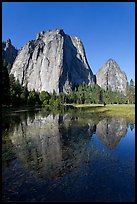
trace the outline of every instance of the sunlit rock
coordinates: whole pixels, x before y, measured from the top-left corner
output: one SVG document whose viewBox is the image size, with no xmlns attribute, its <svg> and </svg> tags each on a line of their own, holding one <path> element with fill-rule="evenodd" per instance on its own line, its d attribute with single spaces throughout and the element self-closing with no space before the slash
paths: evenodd
<svg viewBox="0 0 137 204">
<path fill-rule="evenodd" d="M 84 82 L 87 84 L 94 84 L 94 76 L 91 70 L 87 61 L 85 51 L 82 43 L 79 38 L 67 35 L 64 31 L 60 29 L 50 30 L 46 32 L 41 32 L 37 35 L 36 40 L 32 40 L 27 43 L 20 51 L 13 65 L 11 72 L 19 81 L 23 85 L 27 85 L 29 91 L 34 89 L 39 92 L 44 90 L 50 92 L 56 91 L 56 93 L 63 92 L 69 92 L 76 85 L 78 85 Z"/>
<path fill-rule="evenodd" d="M 113 59 L 109 59 L 98 71 L 96 75 L 96 81 L 98 85 L 102 88 L 106 90 L 109 90 L 121 92 L 125 95 L 126 95 L 127 83 L 127 77 L 125 73 L 126 72 L 122 72 L 118 64 Z"/>
</svg>

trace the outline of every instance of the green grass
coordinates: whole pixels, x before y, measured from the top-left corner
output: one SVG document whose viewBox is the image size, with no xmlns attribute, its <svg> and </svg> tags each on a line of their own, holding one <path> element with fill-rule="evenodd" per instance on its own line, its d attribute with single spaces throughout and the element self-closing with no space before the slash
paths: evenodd
<svg viewBox="0 0 137 204">
<path fill-rule="evenodd" d="M 104 107 L 104 105 L 102 104 L 73 104 L 74 107 Z"/>
<path fill-rule="evenodd" d="M 73 107 L 75 107 L 79 109 L 80 108 L 82 110 L 92 113 L 98 113 L 96 114 L 101 115 L 103 114 L 104 116 L 117 117 L 124 117 L 132 121 L 135 121 L 135 104 L 109 104 L 105 106 L 102 104 L 73 104 Z"/>
</svg>

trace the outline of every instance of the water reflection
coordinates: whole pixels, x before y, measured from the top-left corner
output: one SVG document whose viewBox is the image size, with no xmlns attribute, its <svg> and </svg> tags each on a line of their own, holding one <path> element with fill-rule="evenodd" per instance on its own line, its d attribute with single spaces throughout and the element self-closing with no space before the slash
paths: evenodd
<svg viewBox="0 0 137 204">
<path fill-rule="evenodd" d="M 116 119 L 118 118 L 105 118 L 105 119 L 101 121 L 97 124 L 96 131 L 96 135 L 99 137 L 103 144 L 104 144 L 110 149 L 111 149 L 115 148 L 123 136 L 124 137 L 126 135 L 127 131 L 128 124 L 126 120 L 122 118 Z"/>
<path fill-rule="evenodd" d="M 20 119 L 20 124 L 17 126 L 15 126 L 13 131 L 10 135 L 10 139 L 16 148 L 16 154 L 23 162 L 26 167 L 37 172 L 40 176 L 45 177 L 56 178 L 61 176 L 72 170 L 77 171 L 85 158 L 87 145 L 90 141 L 93 134 L 96 133 L 102 143 L 106 145 L 110 150 L 116 147 L 122 137 L 124 137 L 127 132 L 127 128 L 128 124 L 125 119 L 106 118 L 96 124 L 93 124 L 87 120 L 84 124 L 80 122 L 78 117 L 73 117 L 69 114 L 59 115 L 61 114 L 44 116 L 39 113 L 32 116 L 29 115 Z"/>
<path fill-rule="evenodd" d="M 73 110 L 72 112 L 60 114 L 59 113 L 53 114 L 42 110 L 35 112 L 16 113 L 4 117 L 3 121 L 4 128 L 2 140 L 3 144 L 2 149 L 5 157 L 9 154 L 8 161 L 8 165 L 3 165 L 3 200 L 10 201 L 33 201 L 34 199 L 38 201 L 123 201 L 134 200 L 134 123 L 129 123 L 123 118 L 104 118 L 103 120 L 99 117 L 94 118 L 92 114 L 91 115 L 83 112 L 77 112 Z M 124 141 L 120 139 L 124 137 Z"/>
<path fill-rule="evenodd" d="M 129 125 L 132 132 L 134 129 L 134 125 L 135 127 L 134 123 L 129 123 Z"/>
<path fill-rule="evenodd" d="M 52 172 L 52 176 L 56 175 L 59 171 L 60 167 L 60 163 L 62 159 L 61 143 L 60 139 L 60 135 L 58 127 L 58 121 L 59 117 L 58 115 L 54 117 L 51 114 L 47 117 L 35 116 L 35 118 L 27 118 L 27 120 L 21 122 L 19 127 L 14 129 L 13 135 L 11 135 L 11 139 L 13 144 L 16 146 L 18 154 L 21 159 L 25 164 L 28 167 L 42 172 L 46 175 L 47 173 L 48 177 L 51 172 Z"/>
</svg>

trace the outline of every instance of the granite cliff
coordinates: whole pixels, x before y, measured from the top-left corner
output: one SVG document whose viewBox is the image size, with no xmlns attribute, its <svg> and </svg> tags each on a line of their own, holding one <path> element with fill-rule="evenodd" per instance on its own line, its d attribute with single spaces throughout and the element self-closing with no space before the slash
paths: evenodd
<svg viewBox="0 0 137 204">
<path fill-rule="evenodd" d="M 92 72 L 87 61 L 85 51 L 82 43 L 79 38 L 66 35 L 62 29 L 57 29 L 55 30 L 50 30 L 46 32 L 41 32 L 36 36 L 36 40 L 32 40 L 27 43 L 24 47 L 20 49 L 19 53 L 12 67 L 11 72 L 15 77 L 23 85 L 27 85 L 29 91 L 34 89 L 39 92 L 44 90 L 50 93 L 55 89 L 56 93 L 63 92 L 67 93 L 72 90 L 75 85 L 78 85 L 84 82 L 87 84 L 95 84 L 95 77 Z"/>
<path fill-rule="evenodd" d="M 6 42 L 2 42 L 2 60 L 5 60 L 7 64 L 13 64 L 14 61 L 18 53 L 18 51 L 12 44 L 10 39 L 9 38 Z"/>
<path fill-rule="evenodd" d="M 125 95 L 126 95 L 127 83 L 127 77 L 125 73 L 121 71 L 121 70 L 118 64 L 113 59 L 109 59 L 99 70 L 96 75 L 96 83 L 102 88 L 106 90 L 111 89 L 109 90 L 121 92 Z"/>
</svg>

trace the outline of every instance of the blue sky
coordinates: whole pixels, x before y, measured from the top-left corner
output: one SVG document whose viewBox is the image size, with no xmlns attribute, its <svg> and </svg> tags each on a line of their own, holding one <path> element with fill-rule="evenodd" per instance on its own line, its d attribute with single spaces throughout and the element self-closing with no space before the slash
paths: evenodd
<svg viewBox="0 0 137 204">
<path fill-rule="evenodd" d="M 114 59 L 119 65 L 122 70 L 126 72 L 128 78 L 128 82 L 132 77 L 133 81 L 135 78 L 135 3 L 133 2 L 2 2 L 2 40 L 4 41 L 10 37 L 13 45 L 17 48 L 21 48 L 26 43 L 30 40 L 36 38 L 36 34 L 42 31 L 46 31 L 50 29 L 62 28 L 66 34 L 79 37 L 83 43 L 86 53 L 87 59 L 92 70 L 94 75 L 102 65 L 110 58 Z"/>
</svg>

